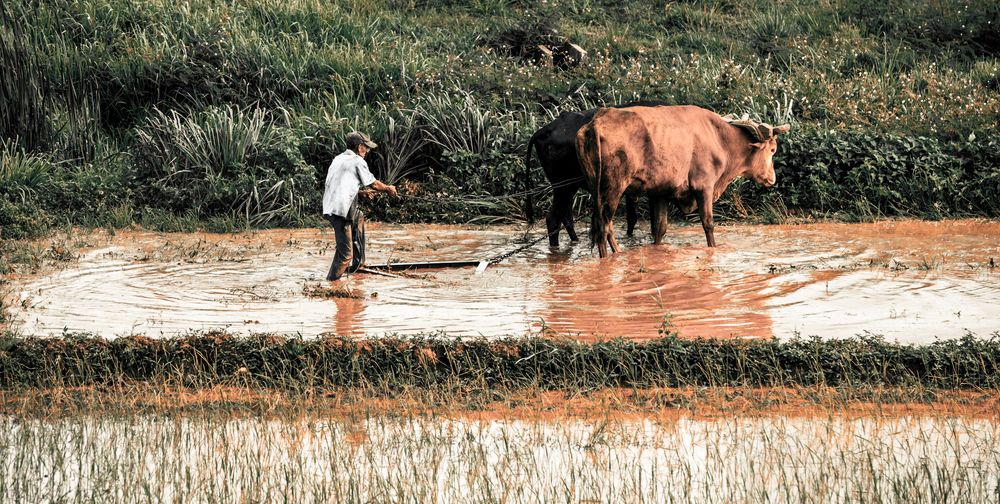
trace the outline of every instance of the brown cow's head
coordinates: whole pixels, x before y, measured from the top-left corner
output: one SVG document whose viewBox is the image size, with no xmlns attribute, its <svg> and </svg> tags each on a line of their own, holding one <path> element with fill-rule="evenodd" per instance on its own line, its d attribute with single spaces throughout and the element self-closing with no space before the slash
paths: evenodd
<svg viewBox="0 0 1000 504">
<path fill-rule="evenodd" d="M 777 137 L 772 137 L 762 142 L 755 142 L 750 144 L 750 148 L 753 153 L 746 171 L 744 175 L 757 183 L 766 187 L 772 186 L 776 180 L 776 176 L 773 165 L 773 156 L 777 149 Z"/>
<path fill-rule="evenodd" d="M 787 124 L 775 127 L 765 123 L 757 123 L 745 117 L 738 119 L 733 116 L 723 117 L 733 125 L 742 128 L 748 132 L 754 141 L 749 143 L 750 155 L 747 161 L 744 176 L 766 187 L 772 186 L 776 180 L 773 164 L 773 157 L 777 149 L 777 135 L 787 133 L 791 126 Z"/>
</svg>

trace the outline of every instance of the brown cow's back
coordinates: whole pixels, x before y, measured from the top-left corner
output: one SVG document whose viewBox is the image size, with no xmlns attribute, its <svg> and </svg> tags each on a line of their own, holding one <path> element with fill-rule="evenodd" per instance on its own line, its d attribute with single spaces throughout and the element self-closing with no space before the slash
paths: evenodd
<svg viewBox="0 0 1000 504">
<path fill-rule="evenodd" d="M 659 192 L 666 191 L 665 195 L 677 199 L 685 199 L 692 184 L 713 183 L 722 173 L 729 160 L 729 146 L 740 136 L 730 125 L 713 112 L 695 106 L 674 106 L 670 107 L 637 107 L 619 110 L 611 110 L 594 123 L 600 133 L 603 156 L 619 150 L 620 156 L 629 160 L 633 170 L 630 174 L 636 180 L 630 184 L 634 189 Z M 622 135 L 617 125 L 623 122 L 631 123 L 632 135 Z M 737 138 L 730 138 L 733 133 L 737 133 Z"/>
<path fill-rule="evenodd" d="M 654 241 L 658 242 L 664 231 L 661 225 L 666 219 L 665 205 L 667 200 L 675 201 L 685 211 L 693 210 L 697 203 L 709 246 L 715 246 L 711 205 L 735 178 L 751 172 L 759 183 L 769 185 L 774 183 L 773 168 L 770 159 L 777 145 L 774 137 L 754 143 L 748 135 L 713 112 L 694 106 L 638 107 L 602 109 L 578 133 L 577 144 L 581 165 L 595 195 L 591 235 L 604 257 L 607 245 L 617 252 L 611 221 L 619 200 L 626 189 L 646 191 L 660 216 L 654 215 Z"/>
</svg>

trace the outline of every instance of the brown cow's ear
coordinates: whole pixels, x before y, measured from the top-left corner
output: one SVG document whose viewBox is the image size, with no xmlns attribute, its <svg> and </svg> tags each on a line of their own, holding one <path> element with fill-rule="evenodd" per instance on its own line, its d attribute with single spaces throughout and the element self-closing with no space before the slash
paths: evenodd
<svg viewBox="0 0 1000 504">
<path fill-rule="evenodd" d="M 789 124 L 785 124 L 776 127 L 772 130 L 775 135 L 788 133 L 790 130 L 790 126 Z"/>
<path fill-rule="evenodd" d="M 765 145 L 762 141 L 757 143 L 751 143 L 750 146 L 751 150 L 765 149 Z"/>
</svg>

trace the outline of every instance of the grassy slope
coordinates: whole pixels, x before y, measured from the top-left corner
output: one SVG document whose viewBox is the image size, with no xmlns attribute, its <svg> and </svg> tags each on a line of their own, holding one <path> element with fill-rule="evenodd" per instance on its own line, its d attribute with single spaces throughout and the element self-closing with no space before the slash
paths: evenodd
<svg viewBox="0 0 1000 504">
<path fill-rule="evenodd" d="M 373 163 L 384 179 L 413 181 L 404 193 L 429 197 L 375 205 L 375 216 L 388 219 L 463 221 L 478 216 L 508 216 L 518 211 L 514 201 L 486 204 L 433 200 L 437 193 L 502 195 L 517 192 L 523 144 L 532 131 L 558 111 L 638 98 L 697 104 L 721 112 L 744 111 L 771 122 L 790 121 L 796 126 L 779 161 L 779 186 L 765 193 L 742 183 L 732 191 L 742 205 L 722 206 L 723 214 L 779 219 L 800 211 L 867 219 L 887 215 L 998 215 L 1000 172 L 995 138 L 1000 117 L 1000 46 L 992 29 L 1000 20 L 1000 7 L 950 0 L 913 6 L 908 2 L 740 2 L 555 1 L 546 3 L 493 1 L 273 2 L 140 2 L 105 0 L 27 2 L 4 3 L 4 79 L 3 168 L 0 172 L 0 232 L 5 238 L 29 235 L 61 223 L 122 226 L 134 222 L 167 229 L 311 224 L 318 197 L 319 178 L 347 130 L 359 128 L 382 140 L 385 157 Z M 552 27 L 591 52 L 584 65 L 570 69 L 542 67 L 509 53 L 499 41 L 520 36 L 532 42 Z"/>
</svg>

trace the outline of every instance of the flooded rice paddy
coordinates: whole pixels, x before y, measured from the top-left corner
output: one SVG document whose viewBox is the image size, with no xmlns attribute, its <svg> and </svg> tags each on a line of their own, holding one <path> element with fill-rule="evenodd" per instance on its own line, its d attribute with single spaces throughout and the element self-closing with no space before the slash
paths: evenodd
<svg viewBox="0 0 1000 504">
<path fill-rule="evenodd" d="M 223 417 L 79 416 L 54 419 L 0 418 L 0 498 L 7 502 L 89 501 L 126 502 L 365 502 L 390 500 L 400 502 L 677 502 L 989 502 L 997 498 L 1000 458 L 998 423 L 983 420 L 939 417 L 811 418 L 777 417 L 756 418 L 580 421 L 478 420 L 427 417 L 336 419 L 307 417 L 285 420 Z"/>
<path fill-rule="evenodd" d="M 16 280 L 22 300 L 17 326 L 25 335 L 87 330 L 109 336 L 125 334 L 172 335 L 195 329 L 224 328 L 235 331 L 355 335 L 446 331 L 451 334 L 497 336 L 545 330 L 581 338 L 623 337 L 639 339 L 656 337 L 666 319 L 684 337 L 789 337 L 795 334 L 845 338 L 868 331 L 904 342 L 920 343 L 962 336 L 967 330 L 984 337 L 1000 329 L 1000 222 L 970 221 L 904 221 L 858 224 L 821 224 L 766 226 L 736 225 L 717 228 L 718 249 L 706 249 L 700 226 L 671 226 L 664 245 L 651 246 L 647 227 L 640 226 L 635 238 L 621 240 L 625 252 L 600 261 L 586 239 L 551 250 L 544 241 L 476 276 L 472 268 L 424 271 L 393 277 L 358 273 L 343 283 L 356 297 L 327 299 L 307 296 L 303 290 L 322 283 L 332 257 L 333 232 L 326 229 L 270 230 L 239 234 L 125 232 L 112 236 L 93 235 L 78 260 L 55 272 Z M 485 259 L 520 246 L 524 228 L 368 224 L 369 263 Z"/>
</svg>

